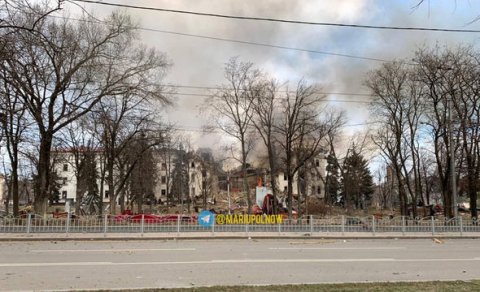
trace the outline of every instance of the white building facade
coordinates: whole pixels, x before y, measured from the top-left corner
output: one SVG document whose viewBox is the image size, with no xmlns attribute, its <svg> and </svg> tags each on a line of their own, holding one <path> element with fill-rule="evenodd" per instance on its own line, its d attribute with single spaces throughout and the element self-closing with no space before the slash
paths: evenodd
<svg viewBox="0 0 480 292">
<path fill-rule="evenodd" d="M 189 196 L 193 200 L 194 198 L 202 196 L 204 192 L 208 189 L 208 182 L 212 180 L 213 175 L 211 171 L 200 157 L 195 155 L 188 155 L 190 156 L 186 163 L 187 163 L 186 167 L 188 175 L 188 192 L 186 191 L 182 196 L 182 200 L 186 200 Z M 173 182 L 173 173 L 175 165 L 176 156 L 174 152 L 169 155 L 159 155 L 157 158 L 157 164 L 158 178 L 155 190 L 155 196 L 158 201 L 165 202 L 169 193 L 171 193 Z"/>
<path fill-rule="evenodd" d="M 75 161 L 75 154 L 71 151 L 58 151 L 54 153 L 53 165 L 57 178 L 59 202 L 64 203 L 68 201 L 75 202 L 76 198 L 77 184 L 77 171 Z M 167 194 L 171 191 L 173 183 L 173 173 L 176 156 L 174 150 L 168 155 L 155 155 L 154 158 L 157 165 L 156 170 L 157 172 L 154 193 L 157 202 L 166 202 L 167 198 Z M 206 182 L 212 177 L 211 171 L 205 167 L 202 160 L 198 156 L 192 155 L 188 160 L 188 174 L 189 178 L 188 185 L 188 192 L 183 193 L 183 199 L 199 197 L 202 196 L 206 186 Z M 108 203 L 110 199 L 109 196 L 109 188 L 105 179 L 103 182 L 103 188 L 101 188 L 102 182 L 100 178 L 100 174 L 104 166 L 101 152 L 97 152 L 95 158 L 98 178 L 97 179 L 97 188 L 99 192 L 103 189 L 102 199 L 104 203 Z"/>
<path fill-rule="evenodd" d="M 297 195 L 300 191 L 303 195 L 310 196 L 314 196 L 320 198 L 325 198 L 325 184 L 324 184 L 326 173 L 326 165 L 327 165 L 325 157 L 323 155 L 319 155 L 307 163 L 303 171 L 303 176 L 299 177 L 298 172 L 295 175 L 292 184 L 292 193 Z M 277 179 L 279 190 L 281 192 L 287 193 L 288 184 L 288 180 L 287 175 L 283 172 L 279 172 Z"/>
<path fill-rule="evenodd" d="M 73 151 L 66 150 L 64 151 L 58 151 L 54 153 L 54 171 L 57 176 L 57 183 L 59 186 L 58 193 L 60 200 L 58 201 L 63 203 L 69 200 L 74 202 L 76 200 L 77 182 L 77 172 L 75 160 L 75 155 Z M 109 202 L 109 191 L 107 182 L 103 180 L 103 188 L 101 188 L 102 182 L 99 175 L 97 176 L 97 188 L 99 192 L 103 189 L 102 199 L 104 203 Z M 103 159 L 101 159 L 102 152 L 97 151 L 95 154 L 96 170 L 98 174 L 100 174 L 103 168 Z"/>
</svg>

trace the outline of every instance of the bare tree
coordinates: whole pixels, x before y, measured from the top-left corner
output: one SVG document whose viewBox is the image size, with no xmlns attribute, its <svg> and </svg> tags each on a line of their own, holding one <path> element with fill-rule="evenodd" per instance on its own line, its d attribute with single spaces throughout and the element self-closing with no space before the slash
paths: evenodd
<svg viewBox="0 0 480 292">
<path fill-rule="evenodd" d="M 472 218 L 477 218 L 476 206 L 480 165 L 478 159 L 480 131 L 478 126 L 480 105 L 478 79 L 478 54 L 469 47 L 459 47 L 455 49 L 437 49 L 421 49 L 416 52 L 416 66 L 412 67 L 400 62 L 386 64 L 371 73 L 366 83 L 375 96 L 373 107 L 378 121 L 382 121 L 382 126 L 378 131 L 374 139 L 389 162 L 396 176 L 402 214 L 406 214 L 408 202 L 412 203 L 413 216 L 417 216 L 415 205 L 419 202 L 429 205 L 431 192 L 438 179 L 444 207 L 445 216 L 452 217 L 457 206 L 454 205 L 458 188 L 454 182 L 460 179 L 466 183 L 471 206 Z M 432 171 L 429 156 L 426 151 L 431 148 L 435 158 L 436 171 Z M 405 197 L 410 193 L 410 198 Z"/>
<path fill-rule="evenodd" d="M 3 86 L 0 90 L 0 121 L 3 134 L 5 141 L 8 156 L 10 163 L 11 176 L 8 180 L 9 189 L 8 187 L 9 199 L 11 196 L 13 203 L 13 216 L 19 216 L 19 170 L 21 145 L 24 141 L 25 137 L 24 137 L 29 125 L 26 109 L 24 105 L 19 98 L 12 87 L 6 82 L 4 82 L 6 76 L 3 71 L 0 77 L 0 81 Z"/>
<path fill-rule="evenodd" d="M 155 72 L 163 72 L 168 65 L 163 56 L 152 50 L 133 46 L 134 34 L 130 18 L 120 14 L 114 14 L 106 20 L 107 25 L 102 25 L 88 19 L 73 25 L 66 20 L 59 21 L 43 20 L 36 29 L 49 36 L 49 40 L 34 37 L 30 34 L 22 32 L 15 34 L 15 41 L 7 44 L 8 58 L 1 63 L 2 68 L 8 75 L 8 83 L 14 88 L 35 121 L 40 139 L 40 146 L 37 169 L 39 182 L 35 193 L 35 210 L 40 213 L 45 213 L 50 179 L 48 170 L 50 166 L 52 141 L 55 134 L 67 125 L 89 112 L 102 98 L 127 93 L 162 97 L 160 88 L 151 80 L 159 75 Z"/>
<path fill-rule="evenodd" d="M 125 190 L 128 179 L 136 164 L 142 157 L 143 153 L 156 146 L 161 145 L 167 129 L 155 121 L 155 112 L 152 108 L 152 105 L 147 97 L 125 94 L 126 95 L 105 98 L 96 107 L 94 116 L 98 123 L 96 129 L 101 140 L 100 144 L 104 152 L 106 179 L 108 186 L 110 205 L 110 212 L 115 215 L 117 199 L 120 197 L 121 206 L 124 210 Z M 135 141 L 138 139 L 146 139 L 139 136 L 142 133 L 148 137 L 149 142 L 140 144 Z M 133 158 L 129 152 L 130 147 L 136 143 L 137 147 L 135 154 Z M 168 102 L 163 97 L 161 101 Z"/>
<path fill-rule="evenodd" d="M 278 156 L 276 152 L 278 147 L 276 144 L 275 135 L 275 123 L 277 123 L 278 115 L 278 105 L 279 98 L 278 93 L 280 86 L 276 80 L 273 79 L 269 81 L 262 81 L 265 83 L 258 87 L 261 93 L 254 96 L 255 99 L 253 108 L 255 113 L 252 123 L 260 136 L 267 150 L 268 162 L 270 170 L 270 183 L 274 199 L 274 213 L 278 212 L 277 200 L 278 196 L 278 186 L 277 182 L 278 170 Z"/>
<path fill-rule="evenodd" d="M 422 49 L 417 51 L 415 59 L 419 64 L 416 68 L 418 81 L 425 87 L 425 93 L 424 97 L 427 105 L 426 119 L 433 142 L 434 152 L 444 205 L 444 212 L 447 217 L 453 217 L 454 211 L 452 185 L 453 185 L 452 174 L 464 161 L 463 157 L 465 153 L 462 149 L 460 124 L 454 122 L 453 115 L 454 111 L 449 109 L 449 107 L 456 108 L 458 114 L 461 107 L 462 100 L 458 96 L 465 96 L 469 90 L 467 84 L 462 80 L 462 76 L 466 77 L 464 67 L 467 68 L 470 61 L 468 59 L 468 50 L 461 48 L 457 50 L 446 50 L 442 52 L 437 48 L 433 50 Z M 452 165 L 452 152 L 456 161 L 456 165 Z M 456 172 L 456 181 L 461 173 Z M 462 120 L 463 113 L 460 117 Z"/>
<path fill-rule="evenodd" d="M 66 0 L 62 0 L 43 2 L 37 3 L 39 2 L 24 0 L 2 0 L 0 3 L 0 38 L 2 39 L 10 35 L 21 31 L 29 33 L 33 36 L 42 37 L 48 40 L 47 36 L 43 34 L 42 30 L 37 28 L 39 27 L 46 17 L 61 9 L 65 1 Z M 3 49 L 5 44 L 0 40 L 0 53 L 6 53 Z M 50 2 L 54 2 L 52 6 Z M 5 55 L 0 54 L 1 57 Z"/>
<path fill-rule="evenodd" d="M 480 81 L 478 80 L 480 60 L 480 54 L 467 47 L 458 50 L 452 70 L 454 75 L 458 77 L 457 87 L 452 88 L 452 94 L 454 98 L 452 104 L 455 117 L 451 117 L 453 123 L 457 123 L 458 132 L 457 137 L 460 137 L 459 146 L 462 150 L 463 155 L 463 163 L 461 171 L 467 182 L 467 192 L 470 202 L 471 217 L 476 221 L 478 219 L 477 200 L 480 189 L 479 183 L 480 179 Z"/>
<path fill-rule="evenodd" d="M 247 200 L 248 208 L 248 213 L 251 213 L 252 207 L 252 201 L 247 180 L 247 162 L 248 156 L 253 147 L 253 137 L 251 131 L 252 122 L 254 111 L 254 101 L 261 91 L 259 84 L 261 73 L 259 70 L 254 68 L 252 63 L 248 63 L 240 62 L 237 58 L 233 58 L 225 65 L 225 77 L 228 83 L 222 86 L 211 99 L 207 100 L 207 105 L 213 112 L 212 116 L 215 126 L 234 139 L 238 142 L 241 154 L 237 162 L 241 163 L 243 176 L 243 190 Z"/>
<path fill-rule="evenodd" d="M 341 114 L 330 112 L 325 113 L 321 107 L 324 96 L 317 94 L 318 90 L 315 86 L 307 85 L 303 80 L 298 82 L 296 89 L 292 95 L 287 87 L 286 96 L 281 105 L 281 111 L 279 122 L 275 127 L 280 147 L 282 150 L 282 156 L 283 164 L 288 182 L 287 189 L 288 211 L 289 217 L 292 218 L 293 194 L 293 181 L 298 171 L 308 161 L 323 151 L 322 142 L 326 142 L 325 137 L 332 131 L 341 125 L 343 119 Z"/>
<path fill-rule="evenodd" d="M 437 169 L 435 161 L 433 154 L 426 150 L 422 150 L 420 153 L 420 178 L 422 182 L 423 201 L 426 206 L 433 204 L 431 198 L 433 193 L 437 191 L 438 187 L 438 182 L 436 178 L 437 176 Z"/>
<path fill-rule="evenodd" d="M 416 217 L 416 205 L 422 190 L 420 177 L 419 148 L 419 129 L 424 111 L 423 92 L 412 72 L 404 63 L 398 62 L 383 64 L 381 69 L 371 72 L 366 82 L 375 97 L 372 103 L 372 109 L 382 126 L 374 137 L 374 141 L 380 148 L 394 170 L 398 184 L 402 215 L 406 215 L 408 211 L 408 202 L 410 201 L 414 217 Z"/>
<path fill-rule="evenodd" d="M 471 216 L 474 220 L 478 217 L 477 206 L 477 199 L 479 188 L 478 183 L 480 176 L 479 145 L 480 137 L 479 116 L 480 96 L 478 76 L 479 72 L 479 54 L 470 47 L 464 46 L 455 49 L 433 50 L 420 50 L 417 54 L 417 58 L 420 63 L 421 79 L 428 89 L 427 99 L 432 110 L 429 113 L 429 121 L 432 126 L 436 150 L 444 150 L 446 161 L 438 158 L 444 158 L 437 154 L 437 163 L 439 167 L 439 175 L 442 182 L 442 193 L 449 201 L 447 215 L 451 215 L 451 210 L 458 207 L 452 204 L 453 198 L 448 194 L 452 188 L 452 170 L 457 182 L 462 175 L 467 183 L 467 191 L 470 201 Z M 453 151 L 456 165 L 451 165 L 451 155 Z"/>
<path fill-rule="evenodd" d="M 145 133 L 141 132 L 139 139 L 136 139 L 130 144 L 126 153 L 128 157 L 128 164 L 133 166 L 131 173 L 128 179 L 128 187 L 130 194 L 130 201 L 133 207 L 134 201 L 137 205 L 137 213 L 143 213 L 143 206 L 146 200 L 151 204 L 154 197 L 154 187 L 157 179 L 156 175 L 157 171 L 155 162 L 153 158 L 153 145 L 149 147 L 150 140 L 149 142 Z"/>
</svg>

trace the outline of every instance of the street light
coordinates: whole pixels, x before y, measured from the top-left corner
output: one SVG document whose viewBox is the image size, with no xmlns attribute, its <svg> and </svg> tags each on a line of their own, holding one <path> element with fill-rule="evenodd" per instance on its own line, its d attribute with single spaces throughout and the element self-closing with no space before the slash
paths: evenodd
<svg viewBox="0 0 480 292">
<path fill-rule="evenodd" d="M 230 190 L 230 177 L 228 174 L 227 179 L 227 189 L 228 205 L 228 214 L 231 214 L 231 207 Z"/>
</svg>

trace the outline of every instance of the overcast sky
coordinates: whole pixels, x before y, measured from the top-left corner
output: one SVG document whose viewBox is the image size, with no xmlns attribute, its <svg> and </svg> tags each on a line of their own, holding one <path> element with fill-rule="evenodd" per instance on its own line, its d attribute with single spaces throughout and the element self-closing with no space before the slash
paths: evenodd
<svg viewBox="0 0 480 292">
<path fill-rule="evenodd" d="M 165 31 L 261 43 L 312 50 L 390 60 L 402 58 L 411 58 L 415 49 L 421 46 L 445 45 L 452 46 L 462 43 L 478 45 L 480 33 L 450 33 L 379 30 L 317 26 L 228 19 L 132 9 L 123 9 L 134 17 L 141 27 Z M 310 82 L 322 85 L 326 92 L 351 93 L 369 93 L 362 85 L 366 72 L 379 66 L 381 62 L 371 61 L 328 55 L 211 40 L 149 31 L 141 31 L 142 42 L 166 53 L 173 65 L 166 79 L 166 83 L 187 86 L 216 86 L 223 83 L 223 65 L 230 57 L 237 56 L 244 61 L 250 61 L 280 80 L 289 80 L 294 83 L 303 78 Z M 327 0 L 311 1 L 289 0 L 142 0 L 132 1 L 106 0 L 106 2 L 200 12 L 306 21 L 391 26 L 413 26 L 467 29 L 480 29 L 480 21 L 468 24 L 480 14 L 480 1 L 426 0 L 418 9 L 412 9 L 420 0 L 341 0 L 337 1 Z M 199 113 L 198 108 L 206 98 L 198 96 L 174 95 L 176 107 L 169 109 L 165 119 L 181 128 L 189 130 L 196 146 L 211 146 L 213 140 L 218 146 L 220 138 L 198 132 L 206 121 Z M 336 101 L 331 105 L 347 111 L 349 125 L 366 123 L 369 116 L 366 104 Z M 93 4 L 80 4 L 99 17 L 106 16 L 116 8 Z M 329 98 L 345 101 L 368 100 L 367 96 L 330 95 Z M 207 90 L 178 88 L 178 93 L 209 94 Z M 361 130 L 362 126 L 349 127 L 349 131 Z"/>
</svg>

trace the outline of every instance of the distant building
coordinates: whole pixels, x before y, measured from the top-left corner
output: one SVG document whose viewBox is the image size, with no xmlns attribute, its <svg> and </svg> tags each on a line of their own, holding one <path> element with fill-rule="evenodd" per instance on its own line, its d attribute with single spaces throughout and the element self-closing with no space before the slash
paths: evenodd
<svg viewBox="0 0 480 292">
<path fill-rule="evenodd" d="M 325 186 L 324 182 L 326 174 L 326 160 L 323 155 L 319 155 L 307 163 L 306 163 L 305 167 L 302 168 L 301 171 L 296 173 L 294 177 L 294 181 L 292 183 L 292 192 L 296 197 L 300 191 L 302 197 L 307 196 L 314 196 L 320 198 L 325 198 Z M 288 183 L 288 179 L 286 174 L 283 171 L 278 174 L 278 183 L 279 191 L 287 194 Z"/>
<path fill-rule="evenodd" d="M 308 196 L 315 196 L 319 198 L 325 198 L 325 188 L 326 170 L 327 162 L 325 156 L 322 154 L 313 159 L 310 163 L 307 164 L 306 171 L 306 185 L 304 186 L 304 190 Z"/>
<path fill-rule="evenodd" d="M 75 151 L 66 149 L 68 150 L 55 151 L 52 160 L 56 177 L 55 182 L 58 187 L 58 203 L 64 203 L 68 200 L 75 202 L 76 198 L 77 184 L 77 170 L 75 166 Z M 192 200 L 196 197 L 200 197 L 208 190 L 209 194 L 218 190 L 218 180 L 212 172 L 209 167 L 206 167 L 204 162 L 199 156 L 192 153 L 188 155 L 188 190 L 182 195 L 185 200 L 190 197 Z M 166 202 L 167 196 L 171 190 L 173 182 L 172 176 L 177 156 L 177 150 L 172 149 L 163 151 L 166 155 L 155 153 L 154 158 L 157 165 L 156 169 L 157 173 L 154 191 L 155 199 L 159 202 Z M 94 152 L 98 177 L 97 180 L 97 190 L 101 190 L 101 183 L 100 175 L 101 171 L 104 167 L 102 158 L 103 152 L 98 150 Z M 104 203 L 109 202 L 110 191 L 106 179 L 103 182 L 103 190 L 102 198 Z"/>
<path fill-rule="evenodd" d="M 325 195 L 324 181 L 326 172 L 326 160 L 323 155 L 319 155 L 305 166 L 300 173 L 297 172 L 292 183 L 292 193 L 297 198 L 299 191 L 302 195 L 303 198 L 305 194 L 308 196 L 315 196 L 322 199 Z M 247 170 L 247 183 L 250 190 L 254 190 L 257 185 L 260 177 L 261 178 L 262 184 L 271 190 L 270 178 L 270 174 L 267 169 L 248 167 Z M 243 192 L 243 173 L 240 167 L 219 179 L 222 181 L 225 180 L 229 177 L 230 185 L 230 191 L 235 192 Z M 278 194 L 279 197 L 283 197 L 287 195 L 288 180 L 287 176 L 282 169 L 278 172 L 276 181 L 279 193 Z M 222 184 L 222 190 L 226 190 L 226 185 Z"/>
<path fill-rule="evenodd" d="M 188 177 L 188 190 L 181 194 L 181 198 L 173 198 L 176 200 L 185 201 L 189 199 L 193 201 L 196 198 L 202 197 L 206 193 L 210 194 L 218 192 L 218 179 L 213 168 L 209 165 L 209 161 L 207 161 L 197 154 L 192 152 L 188 153 L 183 152 L 182 154 L 186 159 L 184 167 L 186 168 Z M 156 155 L 158 177 L 155 189 L 155 196 L 157 201 L 166 202 L 169 196 L 171 197 L 172 188 L 174 179 L 173 175 L 176 163 L 182 150 L 168 149 L 170 150 L 164 149 L 161 154 Z"/>
<path fill-rule="evenodd" d="M 71 149 L 53 151 L 52 159 L 54 170 L 56 177 L 55 183 L 58 187 L 58 203 L 64 203 L 68 200 L 76 201 L 77 181 L 77 171 L 75 161 L 75 151 Z M 96 170 L 98 175 L 97 182 L 97 187 L 100 192 L 101 186 L 100 172 L 104 168 L 102 156 L 103 152 L 100 150 L 93 150 L 95 154 Z M 104 203 L 109 202 L 109 191 L 107 182 L 103 181 L 103 191 L 102 198 Z M 92 151 L 91 149 L 84 151 Z"/>
<path fill-rule="evenodd" d="M 230 185 L 230 192 L 243 192 L 244 188 L 243 183 L 244 185 L 244 176 L 241 166 L 227 173 L 223 180 L 228 180 Z M 248 187 L 251 190 L 257 186 L 258 178 L 265 176 L 266 170 L 260 168 L 256 168 L 248 166 L 246 172 L 246 179 Z M 226 184 L 222 184 L 222 190 L 226 190 Z"/>
</svg>

